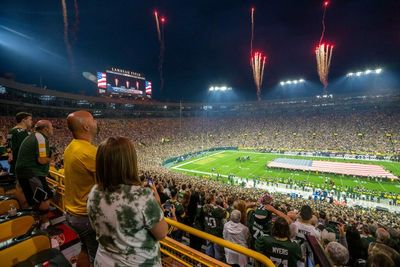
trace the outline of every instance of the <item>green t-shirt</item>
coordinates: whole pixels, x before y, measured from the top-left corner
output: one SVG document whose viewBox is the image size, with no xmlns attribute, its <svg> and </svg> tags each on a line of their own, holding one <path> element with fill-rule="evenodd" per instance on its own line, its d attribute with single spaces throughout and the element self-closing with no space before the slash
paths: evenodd
<svg viewBox="0 0 400 267">
<path fill-rule="evenodd" d="M 224 224 L 227 217 L 227 213 L 226 210 L 219 206 L 210 204 L 207 204 L 203 206 L 203 210 L 205 217 L 204 216 L 205 223 L 204 221 L 205 227 L 205 232 L 219 237 L 222 237 Z"/>
<path fill-rule="evenodd" d="M 198 229 L 203 231 L 204 229 L 204 214 L 202 205 L 198 204 L 196 209 L 196 213 L 193 225 L 194 228 Z"/>
<path fill-rule="evenodd" d="M 11 129 L 10 129 L 7 137 L 8 143 L 8 147 L 12 152 L 13 156 L 13 160 L 10 165 L 11 167 L 11 172 L 14 172 L 15 166 L 18 156 L 20 147 L 25 138 L 29 135 L 29 132 L 25 129 L 15 127 Z"/>
<path fill-rule="evenodd" d="M 4 153 L 5 155 L 7 151 L 5 146 L 0 146 L 0 157 L 4 155 Z"/>
<path fill-rule="evenodd" d="M 278 240 L 273 237 L 269 236 L 262 236 L 256 240 L 255 245 L 255 250 L 269 257 L 276 267 L 297 267 L 297 261 L 301 259 L 301 251 L 300 246 L 296 243 L 289 240 L 284 241 Z"/>
<path fill-rule="evenodd" d="M 173 206 L 174 204 L 175 210 L 175 214 L 178 221 L 181 222 L 183 221 L 183 218 L 185 214 L 185 211 L 183 205 L 179 202 L 175 200 L 170 200 L 170 202 Z"/>
<path fill-rule="evenodd" d="M 50 157 L 50 152 L 49 143 L 46 136 L 39 132 L 34 132 L 36 133 L 30 135 L 26 138 L 25 138 L 20 147 L 16 164 L 16 174 L 18 178 L 28 178 L 36 176 L 47 176 L 49 171 L 49 164 L 39 164 L 38 159 L 40 157 Z"/>
</svg>

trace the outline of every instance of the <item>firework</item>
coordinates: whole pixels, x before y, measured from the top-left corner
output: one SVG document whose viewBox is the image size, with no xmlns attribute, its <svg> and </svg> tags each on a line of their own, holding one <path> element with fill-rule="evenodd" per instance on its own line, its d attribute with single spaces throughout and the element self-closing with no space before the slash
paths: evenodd
<svg viewBox="0 0 400 267">
<path fill-rule="evenodd" d="M 164 53 L 165 49 L 164 40 L 164 25 L 166 21 L 165 17 L 160 17 L 160 19 L 157 11 L 154 12 L 154 13 L 156 24 L 157 34 L 160 48 L 159 49 L 160 53 L 159 54 L 159 62 L 158 67 L 160 78 L 160 91 L 163 91 L 164 82 L 163 71 Z M 161 27 L 160 24 L 160 20 L 161 22 Z"/>
<path fill-rule="evenodd" d="M 327 44 L 321 43 L 323 44 L 318 45 L 315 51 L 316 55 L 317 67 L 318 74 L 321 82 L 324 86 L 324 91 L 326 94 L 326 89 L 328 85 L 328 77 L 331 61 L 333 50 L 333 45 Z"/>
<path fill-rule="evenodd" d="M 328 77 L 331 61 L 333 50 L 333 45 L 323 43 L 323 40 L 325 32 L 325 20 L 326 10 L 329 3 L 328 1 L 324 1 L 323 6 L 323 15 L 321 23 L 322 23 L 322 30 L 320 38 L 319 43 L 315 51 L 316 55 L 317 66 L 317 70 L 320 80 L 324 87 L 324 94 L 327 94 L 328 78 Z"/>
<path fill-rule="evenodd" d="M 257 92 L 257 98 L 259 102 L 261 99 L 261 88 L 263 80 L 264 70 L 265 65 L 266 61 L 266 56 L 265 56 L 260 52 L 255 52 L 253 56 L 252 54 L 251 61 L 252 68 L 253 74 L 253 78 L 256 86 Z"/>
<path fill-rule="evenodd" d="M 161 34 L 159 20 L 158 16 L 158 12 L 156 10 L 154 13 L 156 24 L 157 33 L 159 42 L 161 42 Z"/>
<path fill-rule="evenodd" d="M 79 20 L 79 13 L 78 0 L 74 0 L 74 4 L 75 18 L 73 28 L 73 39 L 75 43 L 77 40 L 77 34 L 79 26 L 80 21 Z"/>
<path fill-rule="evenodd" d="M 71 66 L 73 69 L 73 60 L 72 47 L 69 39 L 68 28 L 68 21 L 67 8 L 65 0 L 61 0 L 61 3 L 63 11 L 64 32 L 64 40 L 66 47 L 68 58 Z"/>
<path fill-rule="evenodd" d="M 253 47 L 254 31 L 254 12 L 255 10 L 253 6 L 251 9 L 251 32 L 250 49 L 250 57 L 252 57 L 253 53 Z"/>
<path fill-rule="evenodd" d="M 329 5 L 329 2 L 328 1 L 324 1 L 323 6 L 324 10 L 323 11 L 323 15 L 321 23 L 322 23 L 322 30 L 319 42 L 319 45 L 321 45 L 321 43 L 322 43 L 325 32 L 325 18 L 327 6 Z"/>
</svg>

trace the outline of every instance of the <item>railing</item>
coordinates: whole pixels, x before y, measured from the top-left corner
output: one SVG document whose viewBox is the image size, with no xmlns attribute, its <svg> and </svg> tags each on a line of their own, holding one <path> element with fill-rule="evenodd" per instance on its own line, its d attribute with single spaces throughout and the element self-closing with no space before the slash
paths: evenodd
<svg viewBox="0 0 400 267">
<path fill-rule="evenodd" d="M 239 253 L 247 256 L 256 260 L 262 264 L 269 267 L 276 267 L 273 263 L 269 258 L 262 254 L 253 250 L 244 247 L 225 240 L 221 238 L 215 236 L 204 232 L 186 225 L 170 219 L 165 218 L 166 222 L 170 225 L 190 234 L 194 235 L 203 239 L 219 245 L 226 248 L 233 250 Z"/>
<path fill-rule="evenodd" d="M 230 266 L 206 255 L 168 237 L 167 237 L 161 241 L 161 249 L 163 266 Z M 232 250 L 249 257 L 268 267 L 273 267 L 275 266 L 269 258 L 262 254 L 252 250 L 207 233 L 170 219 L 165 218 L 165 221 L 171 226 L 179 229 L 190 234 Z M 48 183 L 56 190 L 55 198 L 51 203 L 60 210 L 64 212 L 64 193 L 65 189 L 63 179 L 64 179 L 64 175 L 52 170 L 50 172 L 51 176 L 58 178 L 57 181 L 51 178 L 47 178 Z"/>
</svg>

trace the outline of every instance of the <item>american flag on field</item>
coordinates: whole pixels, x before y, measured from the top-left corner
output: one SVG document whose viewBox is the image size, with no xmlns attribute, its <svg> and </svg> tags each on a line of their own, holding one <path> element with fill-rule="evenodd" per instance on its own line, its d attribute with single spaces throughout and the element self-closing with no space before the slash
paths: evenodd
<svg viewBox="0 0 400 267">
<path fill-rule="evenodd" d="M 152 85 L 151 81 L 146 81 L 145 83 L 145 87 L 146 95 L 151 95 L 152 93 Z"/>
<path fill-rule="evenodd" d="M 107 88 L 107 86 L 106 73 L 98 72 L 97 73 L 97 78 L 98 88 L 105 89 Z"/>
<path fill-rule="evenodd" d="M 382 167 L 377 165 L 369 164 L 351 163 L 337 162 L 327 161 L 309 160 L 305 160 L 282 158 L 278 158 L 268 164 L 267 167 L 289 169 L 293 170 L 316 171 L 323 173 L 330 173 L 348 175 L 354 176 L 371 177 L 378 177 L 394 179 L 398 179 L 399 178 L 387 171 Z"/>
</svg>

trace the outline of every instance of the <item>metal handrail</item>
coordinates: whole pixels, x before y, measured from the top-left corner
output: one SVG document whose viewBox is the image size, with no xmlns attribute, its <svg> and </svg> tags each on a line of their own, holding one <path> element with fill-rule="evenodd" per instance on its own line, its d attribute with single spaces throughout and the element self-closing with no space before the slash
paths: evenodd
<svg viewBox="0 0 400 267">
<path fill-rule="evenodd" d="M 274 263 L 270 259 L 264 255 L 260 253 L 250 249 L 231 242 L 210 234 L 206 233 L 202 231 L 186 225 L 170 219 L 165 217 L 165 220 L 168 224 L 181 230 L 189 233 L 196 236 L 214 243 L 226 248 L 230 249 L 247 256 L 253 258 L 268 267 L 275 267 Z"/>
</svg>

